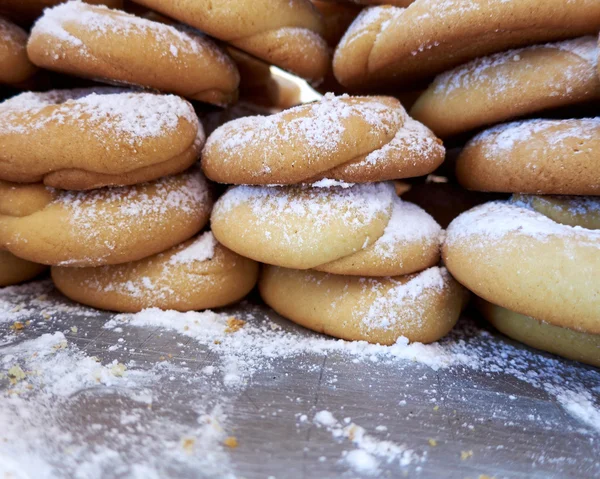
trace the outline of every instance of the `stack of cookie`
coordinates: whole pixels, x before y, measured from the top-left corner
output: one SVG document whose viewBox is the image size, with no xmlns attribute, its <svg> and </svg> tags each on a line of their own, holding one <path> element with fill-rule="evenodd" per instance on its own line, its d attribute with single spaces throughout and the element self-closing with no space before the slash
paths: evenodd
<svg viewBox="0 0 600 479">
<path fill-rule="evenodd" d="M 223 125 L 210 136 L 202 153 L 202 167 L 207 177 L 219 183 L 235 184 L 216 203 L 211 218 L 212 231 L 219 242 L 239 254 L 265 264 L 258 285 L 264 301 L 282 315 L 303 326 L 341 338 L 392 344 L 402 335 L 412 341 L 429 342 L 439 339 L 453 327 L 465 302 L 465 293 L 444 268 L 438 267 L 441 227 L 418 206 L 399 200 L 389 180 L 429 174 L 444 160 L 444 149 L 441 143 L 427 128 L 410 118 L 397 100 L 390 97 L 353 97 L 328 94 L 321 101 L 293 108 L 271 116 L 242 118 Z"/>
</svg>

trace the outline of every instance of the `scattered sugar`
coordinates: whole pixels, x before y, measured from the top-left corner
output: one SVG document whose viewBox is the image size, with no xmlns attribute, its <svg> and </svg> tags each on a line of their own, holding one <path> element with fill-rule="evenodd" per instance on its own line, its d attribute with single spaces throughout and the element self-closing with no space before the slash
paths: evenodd
<svg viewBox="0 0 600 479">
<path fill-rule="evenodd" d="M 139 145 L 147 138 L 159 137 L 176 130 L 183 119 L 198 127 L 199 122 L 192 106 L 186 101 L 178 96 L 136 92 L 113 88 L 95 88 L 91 89 L 55 90 L 41 93 L 33 92 L 26 92 L 11 98 L 0 104 L 1 133 L 21 133 L 26 134 L 34 130 L 41 130 L 50 124 L 66 124 L 82 130 L 95 131 L 97 136 L 110 148 L 118 148 L 118 142 L 125 142 L 135 146 Z"/>
</svg>

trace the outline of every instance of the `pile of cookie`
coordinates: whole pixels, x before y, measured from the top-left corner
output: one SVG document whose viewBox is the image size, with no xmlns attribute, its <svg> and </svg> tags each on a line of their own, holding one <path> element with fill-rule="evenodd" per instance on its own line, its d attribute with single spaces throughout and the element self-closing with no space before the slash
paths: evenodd
<svg viewBox="0 0 600 479">
<path fill-rule="evenodd" d="M 392 344 L 400 338 L 428 343 L 443 337 L 455 324 L 473 291 L 482 314 L 501 331 L 527 344 L 600 366 L 600 190 L 600 117 L 600 79 L 597 35 L 600 28 L 600 4 L 595 0 L 412 0 L 380 1 L 241 0 L 237 2 L 136 0 L 132 2 L 100 1 L 112 8 L 72 0 L 42 11 L 48 0 L 22 3 L 10 0 L 0 10 L 9 20 L 0 20 L 0 81 L 14 89 L 35 90 L 43 81 L 71 85 L 76 77 L 84 88 L 21 93 L 0 103 L 0 285 L 12 284 L 35 276 L 49 264 L 55 285 L 70 298 L 95 307 L 118 311 L 138 311 L 149 306 L 184 311 L 222 306 L 240 300 L 257 285 L 262 299 L 282 316 L 311 329 L 345 339 Z M 301 77 L 325 96 L 301 105 Z M 29 34 L 11 21 L 27 26 L 35 20 Z"/>
</svg>

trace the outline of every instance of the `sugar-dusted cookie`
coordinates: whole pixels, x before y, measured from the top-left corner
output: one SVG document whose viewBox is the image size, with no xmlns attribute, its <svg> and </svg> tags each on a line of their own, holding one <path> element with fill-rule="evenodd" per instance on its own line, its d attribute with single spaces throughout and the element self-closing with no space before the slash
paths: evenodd
<svg viewBox="0 0 600 479">
<path fill-rule="evenodd" d="M 600 117 L 592 118 L 560 120 L 544 120 L 538 119 L 502 124 L 484 131 L 468 142 L 460 154 L 456 166 L 456 174 L 461 184 L 468 189 L 483 191 L 570 195 L 600 195 Z"/>
<path fill-rule="evenodd" d="M 220 307 L 240 300 L 253 288 L 257 280 L 259 267 L 256 262 L 238 255 L 219 244 L 210 232 L 206 232 L 164 252 L 131 263 L 87 268 L 52 267 L 52 277 L 57 288 L 71 299 L 93 307 L 122 312 L 137 312 L 143 309 L 154 307 L 167 310 L 188 311 Z"/>
<path fill-rule="evenodd" d="M 26 81 L 34 75 L 37 69 L 31 62 L 27 56 L 26 47 L 28 36 L 26 32 L 18 26 L 0 16 L 0 84 L 4 84 L 15 85 Z"/>
<path fill-rule="evenodd" d="M 202 174 L 196 168 L 186 172 L 139 185 L 116 188 L 108 188 L 79 192 L 57 190 L 41 185 L 19 185 L 0 183 L 0 248 L 5 249 L 18 256 L 34 262 L 51 265 L 65 265 L 81 267 L 123 263 L 137 260 L 163 251 L 186 240 L 195 234 L 207 223 L 212 204 L 208 186 Z"/>
<path fill-rule="evenodd" d="M 241 0 L 221 2 L 210 0 L 135 0 L 136 2 L 194 27 L 209 35 L 224 41 L 269 63 L 290 71 L 310 80 L 319 80 L 326 74 L 330 60 L 327 45 L 321 35 L 323 28 L 321 17 L 309 0 Z"/>
<path fill-rule="evenodd" d="M 350 340 L 360 340 L 388 345 L 394 344 L 401 336 L 412 342 L 429 343 L 440 339 L 452 329 L 468 299 L 468 294 L 451 276 L 445 268 L 433 267 L 414 275 L 378 278 L 335 275 L 318 272 L 287 269 L 274 266 L 264 266 L 259 282 L 259 290 L 264 301 L 281 315 L 307 328 L 339 338 Z"/>
<path fill-rule="evenodd" d="M 97 89 L 57 90 L 41 93 L 24 93 L 0 103 L 0 179 L 16 182 L 43 182 L 50 186 L 73 190 L 96 188 L 107 185 L 127 185 L 155 179 L 165 175 L 183 171 L 197 160 L 204 141 L 204 133 L 192 106 L 180 97 L 102 88 Z"/>
<path fill-rule="evenodd" d="M 78 1 L 71 1 L 46 11 L 33 27 L 27 48 L 28 55 L 35 64 L 44 68 L 79 76 L 141 86 L 180 95 L 192 99 L 224 106 L 236 100 L 239 81 L 239 74 L 232 60 L 209 39 L 190 29 L 178 29 L 173 26 L 128 14 L 119 10 L 112 10 L 102 6 L 87 5 Z"/>
<path fill-rule="evenodd" d="M 589 36 L 555 43 L 527 47 L 476 59 L 438 76 L 412 107 L 409 114 L 433 130 L 438 136 L 447 137 L 488 125 L 553 108 L 562 107 L 600 99 L 600 79 L 597 74 L 598 50 L 596 37 Z"/>
<path fill-rule="evenodd" d="M 19 258 L 7 251 L 0 250 L 0 287 L 3 287 L 20 283 L 34 278 L 46 270 L 47 266 L 35 263 Z"/>
<path fill-rule="evenodd" d="M 338 97 L 327 93 L 320 101 L 303 105 L 269 116 L 245 117 L 225 124 L 210 135 L 202 154 L 202 166 L 208 178 L 218 182 L 232 184 L 284 184 L 309 183 L 325 178 L 356 183 L 379 181 L 425 175 L 436 169 L 444 159 L 445 150 L 440 140 L 421 124 L 411 119 L 397 100 L 390 97 L 352 97 L 345 95 Z"/>
<path fill-rule="evenodd" d="M 37 18 L 42 15 L 44 9 L 64 2 L 67 0 L 3 0 L 0 4 L 0 15 L 5 15 L 20 24 L 27 25 L 31 24 Z M 105 5 L 111 8 L 123 8 L 123 0 L 82 0 L 89 4 L 98 4 Z"/>
<path fill-rule="evenodd" d="M 336 49 L 333 65 L 335 76 L 345 87 L 365 91 L 374 91 L 381 87 L 399 87 L 417 84 L 449 69 L 475 58 L 516 47 L 598 33 L 600 26 L 600 4 L 595 0 L 416 0 L 404 9 L 387 5 L 365 9 L 352 24 Z"/>
</svg>

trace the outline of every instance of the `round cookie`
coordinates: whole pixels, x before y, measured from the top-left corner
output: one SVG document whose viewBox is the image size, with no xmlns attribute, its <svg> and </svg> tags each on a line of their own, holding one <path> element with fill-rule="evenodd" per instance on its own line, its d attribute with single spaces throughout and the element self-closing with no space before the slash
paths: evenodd
<svg viewBox="0 0 600 479">
<path fill-rule="evenodd" d="M 411 119 L 396 99 L 389 97 L 352 97 L 345 95 L 337 97 L 327 93 L 320 101 L 303 105 L 266 117 L 247 117 L 225 124 L 211 134 L 202 152 L 202 167 L 208 178 L 221 183 L 258 185 L 310 183 L 325 178 L 355 183 L 379 181 L 425 175 L 436 169 L 443 162 L 445 151 L 442 144 L 427 128 Z"/>
<path fill-rule="evenodd" d="M 57 5 L 67 0 L 2 0 L 0 7 L 0 14 L 7 16 L 20 24 L 29 25 L 42 14 L 44 9 Z M 86 3 L 91 4 L 100 4 L 105 5 L 111 8 L 123 8 L 123 0 L 81 0 Z"/>
<path fill-rule="evenodd" d="M 172 26 L 142 18 L 102 6 L 93 6 L 74 0 L 45 11 L 33 27 L 26 51 L 34 64 L 44 68 L 74 75 L 145 87 L 176 94 L 192 99 L 225 106 L 237 99 L 237 90 L 240 78 L 234 62 L 210 40 L 190 29 L 180 30 Z"/>
<path fill-rule="evenodd" d="M 482 314 L 494 327 L 507 336 L 537 349 L 547 351 L 569 359 L 600 367 L 600 335 L 594 334 L 589 334 L 555 326 L 511 311 L 482 300 L 478 300 L 478 307 Z"/>
<path fill-rule="evenodd" d="M 26 47 L 28 37 L 25 31 L 4 18 L 0 16 L 0 84 L 17 85 L 29 79 L 36 73 L 37 69 L 31 62 L 27 56 Z"/>
<path fill-rule="evenodd" d="M 600 117 L 592 118 L 560 120 L 530 120 L 505 124 L 491 128 L 479 134 L 467 143 L 458 158 L 456 169 L 456 174 L 462 186 L 471 190 L 541 194 L 576 195 L 600 195 L 600 164 L 597 160 L 600 155 Z"/>
<path fill-rule="evenodd" d="M 8 286 L 20 283 L 34 278 L 46 270 L 47 266 L 42 265 L 24 260 L 15 256 L 9 252 L 0 250 L 0 287 Z"/>
<path fill-rule="evenodd" d="M 459 216 L 449 225 L 442 251 L 445 264 L 455 278 L 474 293 L 486 300 L 515 312 L 542 320 L 556 326 L 594 334 L 600 334 L 600 282 L 596 280 L 600 266 L 600 230 L 590 229 L 558 223 L 535 209 L 536 203 L 491 202 L 477 207 Z M 592 212 L 600 209 L 599 200 L 593 200 L 587 206 Z M 581 203 L 573 203 L 572 208 L 580 207 Z M 569 209 L 564 204 L 563 215 Z M 567 204 L 570 199 L 561 199 Z"/>
<path fill-rule="evenodd" d="M 256 57 L 310 80 L 321 80 L 329 67 L 329 55 L 327 45 L 321 36 L 323 25 L 319 14 L 308 0 L 237 0 L 233 2 L 220 2 L 216 3 L 212 0 L 176 0 L 166 2 L 162 0 L 134 0 L 140 4 L 169 16 L 198 29 L 213 37 L 220 39 Z"/>
<path fill-rule="evenodd" d="M 378 183 L 348 187 L 269 187 L 238 186 L 230 189 L 216 203 L 211 219 L 213 233 L 220 242 L 237 253 L 264 263 L 296 269 L 312 268 L 337 274 L 368 276 L 392 276 L 412 273 L 436 264 L 439 260 L 441 229 L 433 219 L 417 206 L 403 202 L 395 196 L 392 184 Z"/>
<path fill-rule="evenodd" d="M 42 264 L 84 267 L 130 262 L 158 253 L 186 240 L 196 233 L 207 223 L 212 204 L 207 182 L 199 171 L 193 169 L 187 172 L 134 186 L 77 192 L 49 189 L 40 184 L 19 186 L 0 182 L 0 247 L 22 258 Z M 35 201 L 35 208 L 26 201 L 28 195 Z M 25 193 L 18 192 L 22 188 L 27 189 Z M 14 196 L 12 201 L 6 197 Z"/>
<path fill-rule="evenodd" d="M 417 85 L 435 75 L 475 58 L 516 47 L 592 34 L 596 34 L 600 28 L 600 4 L 594 0 L 546 0 L 542 2 L 534 0 L 417 0 L 405 8 L 386 6 L 366 8 L 356 19 L 340 42 L 334 54 L 333 67 L 336 78 L 343 85 L 353 90 L 371 91 L 383 87 L 397 88 Z"/>
<path fill-rule="evenodd" d="M 16 182 L 43 182 L 49 186 L 72 190 L 90 189 L 110 185 L 127 185 L 140 183 L 185 170 L 196 161 L 204 142 L 204 133 L 192 106 L 180 97 L 169 95 L 159 95 L 106 88 L 99 89 L 56 90 L 43 93 L 24 93 L 0 103 L 0 179 Z"/>
<path fill-rule="evenodd" d="M 252 260 L 239 256 L 216 242 L 211 232 L 206 232 L 166 251 L 135 262 L 116 265 L 86 268 L 52 267 L 52 277 L 57 288 L 70 299 L 97 308 L 121 312 L 138 312 L 146 308 L 156 307 L 165 310 L 190 311 L 220 307 L 241 300 L 254 286 L 258 278 L 258 264 Z"/>
<path fill-rule="evenodd" d="M 591 36 L 550 44 L 533 46 L 501 53 L 477 59 L 438 76 L 412 107 L 410 114 L 417 120 L 422 122 L 443 138 L 491 124 L 549 109 L 600 99 L 600 79 L 597 74 L 598 50 L 596 38 Z"/>
<path fill-rule="evenodd" d="M 346 340 L 360 340 L 392 346 L 401 336 L 412 342 L 428 343 L 439 340 L 452 329 L 468 299 L 468 294 L 450 275 L 445 268 L 433 267 L 414 275 L 382 278 L 354 277 L 334 275 L 313 271 L 303 271 L 264 265 L 259 281 L 259 290 L 264 301 L 278 313 L 296 323 L 313 330 Z"/>
</svg>

